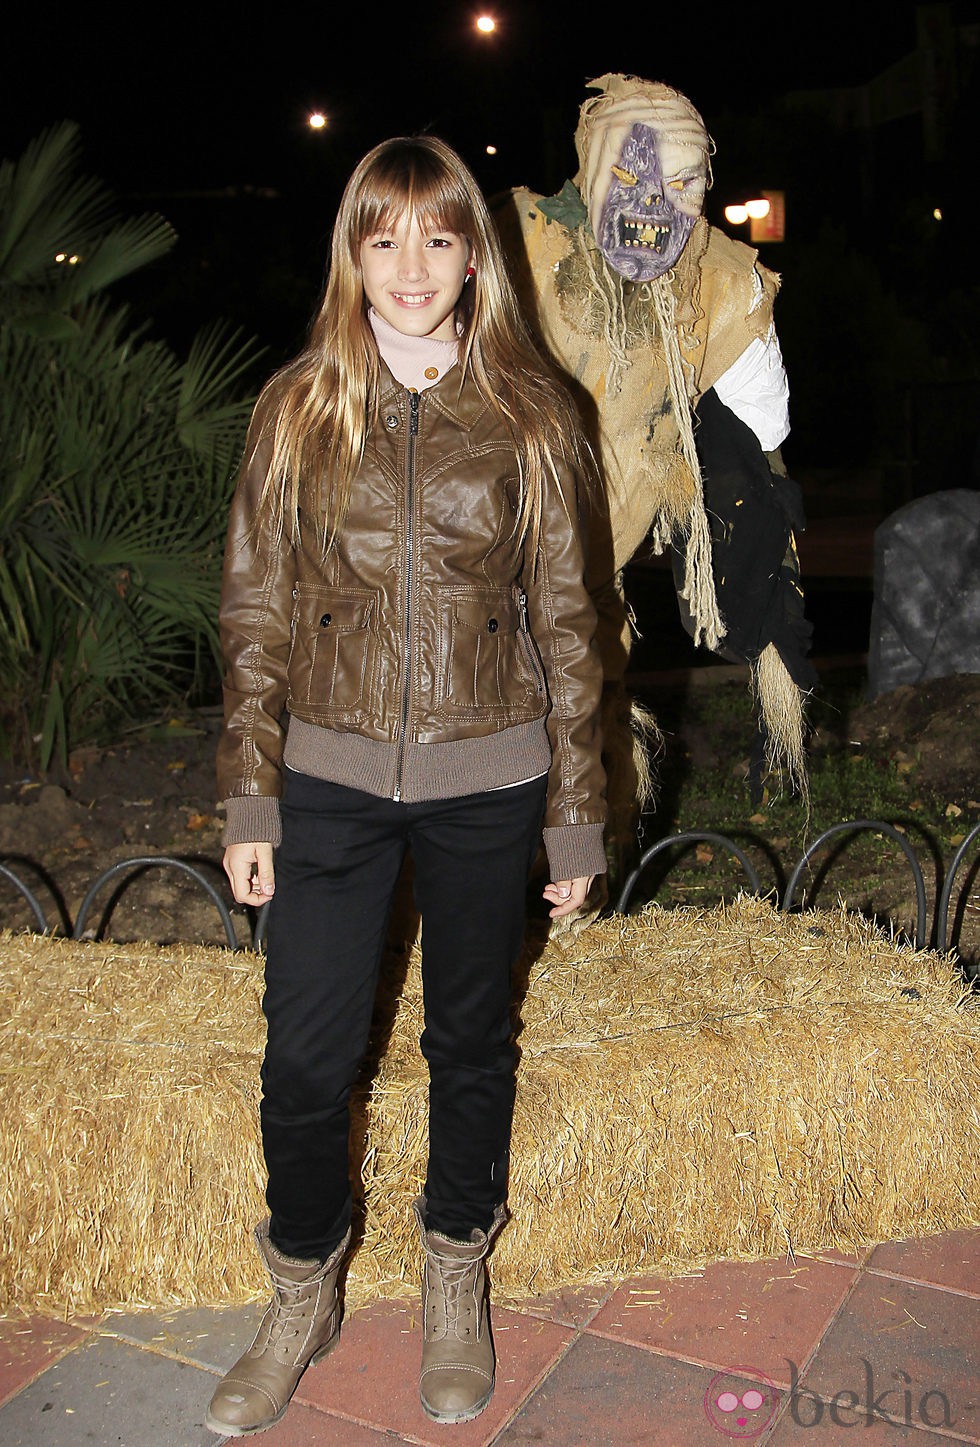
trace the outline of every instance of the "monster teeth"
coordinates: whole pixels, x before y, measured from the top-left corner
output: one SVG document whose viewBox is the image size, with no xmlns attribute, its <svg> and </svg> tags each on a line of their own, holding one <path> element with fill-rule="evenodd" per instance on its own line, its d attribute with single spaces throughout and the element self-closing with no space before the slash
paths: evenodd
<svg viewBox="0 0 980 1447">
<path fill-rule="evenodd" d="M 622 245 L 629 247 L 638 247 L 660 251 L 664 239 L 669 232 L 666 226 L 636 221 L 630 221 L 623 219 L 621 223 Z"/>
</svg>

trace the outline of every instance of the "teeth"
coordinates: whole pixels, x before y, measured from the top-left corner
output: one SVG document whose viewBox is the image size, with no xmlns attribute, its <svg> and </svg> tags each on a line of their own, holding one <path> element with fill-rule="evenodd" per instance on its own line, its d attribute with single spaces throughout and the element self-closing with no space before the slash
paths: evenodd
<svg viewBox="0 0 980 1447">
<path fill-rule="evenodd" d="M 661 251 L 663 241 L 667 237 L 669 228 L 665 225 L 639 221 L 632 221 L 622 217 L 620 221 L 621 244 L 628 247 L 639 247 Z"/>
<path fill-rule="evenodd" d="M 431 299 L 434 293 L 412 294 L 393 293 L 396 299 L 411 306 L 420 305 Z"/>
</svg>

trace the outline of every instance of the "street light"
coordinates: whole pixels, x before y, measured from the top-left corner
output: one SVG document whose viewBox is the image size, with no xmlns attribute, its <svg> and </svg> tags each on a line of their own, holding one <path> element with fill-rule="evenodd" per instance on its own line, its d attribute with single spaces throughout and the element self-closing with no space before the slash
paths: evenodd
<svg viewBox="0 0 980 1447">
<path fill-rule="evenodd" d="M 493 33 L 496 29 L 496 22 L 494 18 L 487 13 L 478 17 L 475 22 L 475 27 L 481 34 L 488 35 Z"/>
<path fill-rule="evenodd" d="M 308 124 L 312 130 L 320 130 L 326 127 L 327 123 L 327 117 L 321 111 L 313 111 L 308 118 Z"/>
<path fill-rule="evenodd" d="M 785 191 L 766 189 L 756 198 L 724 207 L 725 220 L 736 227 L 748 222 L 750 239 L 753 244 L 778 243 L 785 241 L 786 209 Z"/>
<path fill-rule="evenodd" d="M 726 219 L 730 224 L 737 225 L 744 224 L 748 219 L 761 220 L 768 216 L 772 206 L 768 199 L 758 198 L 742 203 L 738 203 L 726 206 L 724 213 Z"/>
</svg>

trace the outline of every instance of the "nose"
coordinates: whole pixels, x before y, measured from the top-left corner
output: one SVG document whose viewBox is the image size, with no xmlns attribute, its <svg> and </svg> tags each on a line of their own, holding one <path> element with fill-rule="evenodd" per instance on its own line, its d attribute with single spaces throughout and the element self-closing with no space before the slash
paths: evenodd
<svg viewBox="0 0 980 1447">
<path fill-rule="evenodd" d="M 424 248 L 420 242 L 412 239 L 403 246 L 399 254 L 399 275 L 407 281 L 424 279 L 427 273 Z"/>
</svg>

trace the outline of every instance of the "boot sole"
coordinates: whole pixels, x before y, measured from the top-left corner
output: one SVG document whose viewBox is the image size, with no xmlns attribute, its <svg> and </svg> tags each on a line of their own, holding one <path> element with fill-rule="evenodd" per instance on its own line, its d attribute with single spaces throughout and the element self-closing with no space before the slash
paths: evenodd
<svg viewBox="0 0 980 1447">
<path fill-rule="evenodd" d="M 260 1424 L 247 1427 L 231 1425 L 212 1417 L 209 1409 L 204 1420 L 206 1428 L 217 1435 L 228 1437 L 244 1437 L 257 1434 L 269 1429 L 283 1418 L 305 1372 L 310 1368 L 332 1352 L 339 1342 L 339 1327 L 328 1342 L 313 1354 L 297 1381 L 289 1400 L 273 1417 L 263 1420 Z"/>
</svg>

